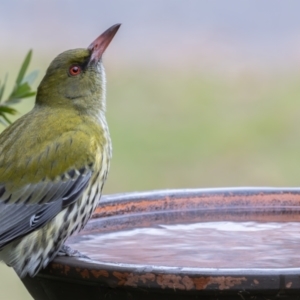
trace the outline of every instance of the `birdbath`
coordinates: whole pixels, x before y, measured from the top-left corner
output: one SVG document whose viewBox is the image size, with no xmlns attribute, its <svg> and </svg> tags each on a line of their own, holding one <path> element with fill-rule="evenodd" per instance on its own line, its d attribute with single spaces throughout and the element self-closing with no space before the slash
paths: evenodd
<svg viewBox="0 0 300 300">
<path fill-rule="evenodd" d="M 300 292 L 300 188 L 225 188 L 223 189 L 203 189 L 169 190 L 111 195 L 103 196 L 92 218 L 82 232 L 66 241 L 69 245 L 87 255 L 90 259 L 70 257 L 58 257 L 34 278 L 26 277 L 22 281 L 35 300 L 113 299 L 201 299 L 278 299 L 279 295 L 285 299 L 293 299 Z"/>
</svg>

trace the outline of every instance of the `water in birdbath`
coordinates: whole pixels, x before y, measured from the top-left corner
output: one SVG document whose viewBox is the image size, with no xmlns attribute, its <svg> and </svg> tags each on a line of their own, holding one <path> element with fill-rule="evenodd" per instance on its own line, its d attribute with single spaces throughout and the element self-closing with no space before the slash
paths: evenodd
<svg viewBox="0 0 300 300">
<path fill-rule="evenodd" d="M 300 267 L 300 222 L 272 222 L 268 223 L 252 222 L 199 222 L 199 223 L 168 225 L 162 225 L 150 228 L 138 228 L 129 230 L 107 233 L 88 235 L 82 235 L 80 239 L 70 240 L 71 246 L 93 259 L 104 262 L 166 266 L 212 268 L 287 268 Z"/>
</svg>

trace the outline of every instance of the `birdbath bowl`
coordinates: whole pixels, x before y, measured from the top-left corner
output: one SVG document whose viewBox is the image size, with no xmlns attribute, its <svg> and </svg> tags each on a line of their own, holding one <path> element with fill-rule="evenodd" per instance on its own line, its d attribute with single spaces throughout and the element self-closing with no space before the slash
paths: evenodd
<svg viewBox="0 0 300 300">
<path fill-rule="evenodd" d="M 292 188 L 225 188 L 223 189 L 203 189 L 169 190 L 122 194 L 103 196 L 92 218 L 81 232 L 67 241 L 71 247 L 80 251 L 90 258 L 58 257 L 34 278 L 26 277 L 22 281 L 35 300 L 102 299 L 198 299 L 203 295 L 207 299 L 262 299 L 292 298 L 300 292 L 300 189 Z"/>
</svg>

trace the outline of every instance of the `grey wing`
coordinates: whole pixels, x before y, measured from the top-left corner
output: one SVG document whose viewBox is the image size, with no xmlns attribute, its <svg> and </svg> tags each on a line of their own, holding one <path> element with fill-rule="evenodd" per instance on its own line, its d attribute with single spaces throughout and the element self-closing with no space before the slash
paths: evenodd
<svg viewBox="0 0 300 300">
<path fill-rule="evenodd" d="M 12 193 L 6 190 L 5 185 L 0 183 L 0 249 L 13 240 L 31 232 L 43 226 L 53 218 L 66 207 L 75 202 L 82 194 L 90 180 L 92 172 L 84 168 L 78 171 L 73 170 L 62 176 L 69 179 L 52 182 L 42 182 L 35 184 L 30 184 Z"/>
</svg>

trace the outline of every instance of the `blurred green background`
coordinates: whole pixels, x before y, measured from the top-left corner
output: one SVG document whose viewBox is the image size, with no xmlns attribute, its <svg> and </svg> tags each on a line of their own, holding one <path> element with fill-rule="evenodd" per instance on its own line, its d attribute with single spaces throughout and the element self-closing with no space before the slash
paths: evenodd
<svg viewBox="0 0 300 300">
<path fill-rule="evenodd" d="M 104 193 L 114 193 L 157 189 L 238 186 L 299 186 L 298 155 L 300 151 L 299 114 L 300 100 L 300 20 L 298 16 L 300 1 L 240 1 L 236 0 L 194 1 L 126 1 L 66 0 L 62 1 L 15 0 L 1 2 L 0 21 L 1 58 L 0 63 L 0 80 L 9 72 L 8 91 L 12 88 L 14 79 L 27 51 L 33 47 L 33 59 L 29 69 L 40 71 L 35 89 L 50 62 L 58 53 L 68 49 L 87 46 L 101 33 L 111 25 L 120 22 L 124 24 L 105 53 L 104 61 L 107 71 L 107 115 L 114 147 L 111 169 Z M 24 300 L 31 299 L 12 270 L 1 264 L 0 269 L 0 299 Z M 34 99 L 27 99 L 17 106 L 22 114 L 28 111 L 33 107 Z"/>
</svg>

